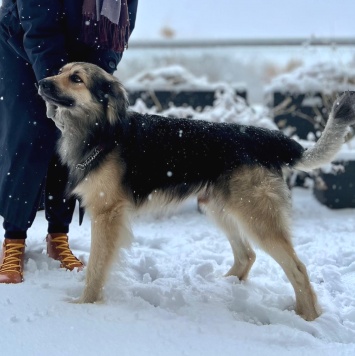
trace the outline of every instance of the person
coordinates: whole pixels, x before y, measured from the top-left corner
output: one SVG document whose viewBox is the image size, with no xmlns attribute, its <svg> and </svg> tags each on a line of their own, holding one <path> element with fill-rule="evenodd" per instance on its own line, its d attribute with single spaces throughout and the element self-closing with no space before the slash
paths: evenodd
<svg viewBox="0 0 355 356">
<path fill-rule="evenodd" d="M 61 267 L 71 270 L 83 268 L 82 262 L 74 256 L 69 246 L 68 233 L 75 205 L 75 198 L 67 198 L 65 191 L 68 179 L 68 172 L 61 164 L 55 150 L 59 132 L 52 120 L 47 119 L 45 104 L 38 94 L 35 85 L 41 79 L 56 74 L 64 64 L 75 61 L 88 62 L 98 65 L 112 75 L 115 71 L 135 24 L 138 0 L 45 0 L 3 0 L 0 12 L 0 200 L 0 215 L 4 218 L 3 225 L 5 233 L 0 262 L 0 283 L 19 283 L 23 281 L 23 272 L 25 245 L 28 230 L 34 221 L 40 202 L 44 202 L 45 216 L 48 222 L 48 229 L 46 238 L 48 255 L 61 262 Z"/>
</svg>

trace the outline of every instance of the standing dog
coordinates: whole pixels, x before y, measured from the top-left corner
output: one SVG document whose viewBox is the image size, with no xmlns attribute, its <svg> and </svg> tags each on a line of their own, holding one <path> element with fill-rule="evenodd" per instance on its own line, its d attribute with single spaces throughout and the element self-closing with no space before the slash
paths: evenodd
<svg viewBox="0 0 355 356">
<path fill-rule="evenodd" d="M 331 161 L 341 146 L 348 126 L 355 122 L 355 96 L 347 92 L 335 102 L 326 127 L 322 136 L 312 149 L 305 150 L 298 143 L 279 132 L 248 126 L 234 124 L 214 123 L 197 120 L 167 118 L 155 115 L 144 115 L 129 111 L 126 92 L 119 81 L 95 65 L 84 63 L 71 63 L 64 66 L 58 75 L 39 81 L 39 93 L 47 103 L 47 114 L 62 132 L 58 147 L 62 161 L 69 166 L 70 174 L 69 190 L 80 198 L 83 204 L 92 214 L 92 237 L 90 257 L 87 269 L 86 286 L 79 302 L 94 302 L 101 298 L 102 289 L 115 253 L 130 235 L 129 215 L 140 208 L 179 202 L 192 195 L 202 195 L 207 211 L 227 235 L 234 255 L 234 263 L 227 275 L 233 275 L 245 281 L 255 259 L 255 254 L 249 243 L 254 242 L 267 252 L 280 264 L 294 289 L 296 297 L 296 312 L 306 320 L 314 320 L 320 313 L 304 264 L 298 259 L 291 242 L 289 225 L 290 205 L 290 194 L 282 176 L 282 169 L 289 167 L 308 171 Z"/>
</svg>

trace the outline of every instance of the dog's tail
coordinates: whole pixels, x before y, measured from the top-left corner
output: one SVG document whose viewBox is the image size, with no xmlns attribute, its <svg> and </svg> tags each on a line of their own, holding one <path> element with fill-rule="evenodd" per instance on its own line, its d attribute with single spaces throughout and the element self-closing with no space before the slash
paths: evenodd
<svg viewBox="0 0 355 356">
<path fill-rule="evenodd" d="M 344 142 L 344 137 L 347 131 L 348 126 L 355 123 L 355 92 L 346 92 L 339 97 L 339 98 L 335 100 L 325 128 L 320 138 L 312 148 L 305 150 L 300 160 L 296 164 L 294 168 L 305 171 L 310 171 L 332 161 Z"/>
</svg>

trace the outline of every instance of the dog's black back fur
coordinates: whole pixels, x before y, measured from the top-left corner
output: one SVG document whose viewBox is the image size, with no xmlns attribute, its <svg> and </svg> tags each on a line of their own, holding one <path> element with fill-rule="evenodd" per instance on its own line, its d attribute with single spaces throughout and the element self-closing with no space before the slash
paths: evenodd
<svg viewBox="0 0 355 356">
<path fill-rule="evenodd" d="M 126 120 L 121 120 L 120 129 L 115 129 L 119 134 L 116 140 L 119 144 L 121 154 L 126 165 L 126 170 L 123 183 L 133 194 L 136 203 L 142 203 L 154 190 L 163 190 L 175 197 L 183 198 L 193 191 L 211 183 L 215 183 L 220 178 L 241 165 L 260 165 L 279 172 L 283 166 L 288 165 L 292 167 L 300 158 L 304 150 L 298 143 L 288 138 L 279 131 L 272 131 L 255 127 L 232 124 L 213 123 L 199 120 L 168 118 L 155 115 L 144 115 L 128 112 Z"/>
</svg>

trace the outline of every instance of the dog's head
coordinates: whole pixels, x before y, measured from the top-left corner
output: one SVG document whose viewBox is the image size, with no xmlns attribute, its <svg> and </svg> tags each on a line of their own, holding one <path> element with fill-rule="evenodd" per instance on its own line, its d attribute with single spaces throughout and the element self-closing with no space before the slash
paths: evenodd
<svg viewBox="0 0 355 356">
<path fill-rule="evenodd" d="M 63 131 L 68 124 L 75 119 L 95 121 L 100 120 L 107 120 L 110 124 L 114 124 L 121 116 L 125 114 L 128 104 L 127 94 L 121 83 L 113 76 L 109 74 L 99 67 L 93 64 L 79 62 L 66 64 L 57 75 L 40 80 L 38 92 L 46 102 L 47 110 L 47 116 L 54 120 L 58 128 Z M 81 124 L 73 122 L 70 124 Z"/>
</svg>

